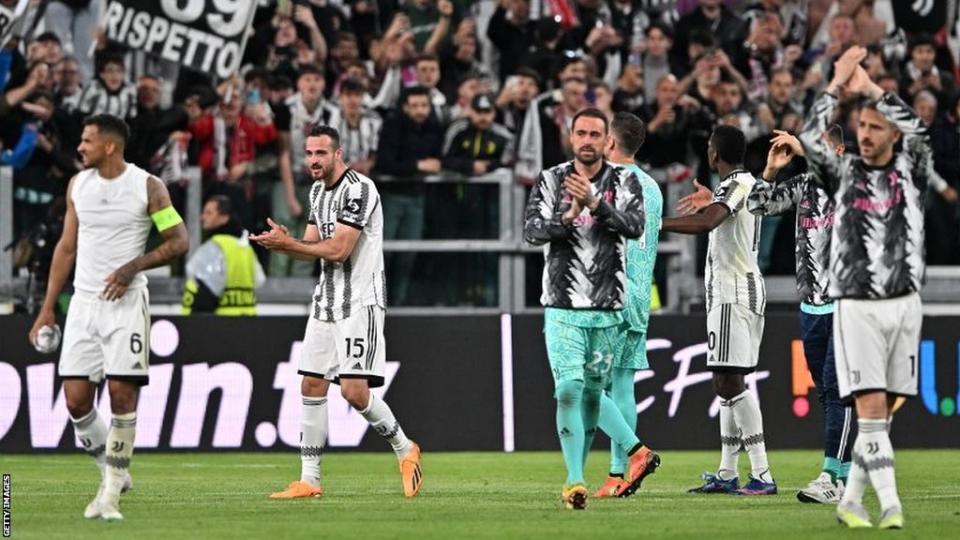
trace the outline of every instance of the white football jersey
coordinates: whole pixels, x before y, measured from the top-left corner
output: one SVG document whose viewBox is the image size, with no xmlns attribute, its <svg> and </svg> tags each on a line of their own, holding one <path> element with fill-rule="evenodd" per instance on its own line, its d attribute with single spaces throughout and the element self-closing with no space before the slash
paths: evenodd
<svg viewBox="0 0 960 540">
<path fill-rule="evenodd" d="M 74 205 L 78 221 L 78 232 L 74 288 L 79 291 L 98 295 L 104 289 L 107 276 L 125 264 L 144 254 L 147 240 L 152 224 L 148 209 L 147 181 L 150 176 L 148 172 L 127 162 L 124 172 L 114 179 L 103 179 L 95 169 L 88 169 L 78 173 L 73 183 L 70 195 Z M 142 273 L 138 273 L 129 285 L 130 290 L 146 287 L 147 277 Z"/>
<path fill-rule="evenodd" d="M 764 283 L 757 261 L 761 219 L 747 211 L 745 202 L 756 180 L 750 173 L 744 170 L 736 170 L 723 179 L 714 191 L 713 202 L 725 205 L 731 213 L 717 228 L 710 232 L 705 271 L 706 303 L 708 312 L 715 306 L 723 304 L 735 304 L 743 306 L 760 316 L 764 313 L 766 298 Z"/>
<path fill-rule="evenodd" d="M 314 318 L 328 323 L 347 318 L 366 306 L 375 305 L 386 308 L 386 298 L 383 250 L 383 217 L 378 190 L 371 179 L 348 168 L 338 181 L 328 189 L 322 181 L 314 182 L 310 194 L 310 212 L 309 223 L 317 225 L 321 240 L 327 240 L 333 237 L 338 223 L 359 229 L 361 234 L 349 258 L 342 263 L 322 260 L 320 276 L 314 292 L 312 313 Z"/>
</svg>

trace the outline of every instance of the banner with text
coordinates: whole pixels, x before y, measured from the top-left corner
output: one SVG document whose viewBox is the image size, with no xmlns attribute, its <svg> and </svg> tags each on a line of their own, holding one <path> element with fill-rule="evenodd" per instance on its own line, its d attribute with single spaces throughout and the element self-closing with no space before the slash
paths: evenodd
<svg viewBox="0 0 960 540">
<path fill-rule="evenodd" d="M 525 316 L 418 317 L 389 316 L 386 323 L 387 384 L 376 392 L 390 404 L 407 433 L 430 450 L 558 449 L 552 381 L 545 355 L 541 316 Z M 226 318 L 155 317 L 152 323 L 150 384 L 144 388 L 138 411 L 137 449 L 172 451 L 232 449 L 250 451 L 290 450 L 298 446 L 301 399 L 297 368 L 305 319 L 288 317 Z M 656 448 L 712 449 L 718 447 L 717 400 L 711 391 L 710 374 L 704 368 L 705 341 L 703 316 L 665 316 L 652 318 L 648 347 L 652 369 L 636 374 L 640 435 Z M 72 451 L 77 447 L 56 368 L 57 355 L 40 355 L 25 339 L 32 320 L 22 316 L 0 316 L 0 452 Z M 764 415 L 766 440 L 769 448 L 818 448 L 822 435 L 822 416 L 800 344 L 795 315 L 767 315 L 760 367 L 747 381 L 758 394 Z M 898 411 L 892 436 L 897 447 L 960 447 L 960 349 L 957 317 L 927 317 L 919 357 L 920 395 Z M 388 449 L 385 443 L 332 387 L 329 397 L 330 448 Z M 103 418 L 110 418 L 109 396 L 101 395 L 97 405 Z"/>
<path fill-rule="evenodd" d="M 121 43 L 134 50 L 142 50 L 163 59 L 176 62 L 202 72 L 214 74 L 221 79 L 227 79 L 239 69 L 251 23 L 258 3 L 233 0 L 109 0 L 102 23 L 108 39 Z"/>
</svg>

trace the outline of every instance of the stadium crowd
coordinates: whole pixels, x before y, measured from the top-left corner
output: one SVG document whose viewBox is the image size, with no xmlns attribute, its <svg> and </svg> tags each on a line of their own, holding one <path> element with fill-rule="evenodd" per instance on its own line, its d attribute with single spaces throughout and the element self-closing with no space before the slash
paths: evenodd
<svg viewBox="0 0 960 540">
<path fill-rule="evenodd" d="M 797 131 L 831 74 L 834 60 L 852 44 L 868 47 L 867 71 L 883 88 L 899 92 L 929 126 L 938 176 L 927 199 L 927 258 L 930 264 L 960 264 L 956 187 L 960 173 L 960 103 L 957 90 L 959 43 L 954 36 L 957 1 L 825 0 L 344 0 L 260 1 L 240 72 L 232 79 L 222 80 L 109 43 L 97 23 L 101 0 L 31 1 L 34 15 L 0 53 L 0 164 L 14 168 L 16 237 L 56 220 L 68 180 L 81 168 L 76 155 L 84 116 L 106 112 L 126 118 L 132 133 L 127 158 L 166 181 L 182 214 L 188 166 L 202 170 L 203 197 L 228 196 L 238 225 L 250 231 L 264 230 L 267 216 L 297 232 L 305 227 L 310 179 L 303 165 L 303 137 L 315 123 L 338 128 L 348 166 L 377 180 L 382 193 L 386 239 L 499 237 L 496 190 L 482 184 L 425 184 L 425 175 L 481 176 L 501 167 L 511 169 L 517 182 L 530 185 L 540 170 L 572 158 L 568 132 L 573 115 L 589 104 L 611 116 L 618 111 L 634 112 L 647 123 L 647 137 L 637 159 L 660 184 L 710 178 L 705 159 L 707 139 L 716 124 L 737 125 L 748 137 L 747 167 L 755 174 L 762 172 L 773 130 Z M 408 286 L 415 275 L 430 282 L 437 303 L 495 304 L 495 258 L 458 259 L 457 271 L 477 273 L 469 290 L 450 279 L 450 261 L 407 253 L 387 255 L 390 301 L 394 306 L 412 302 Z M 788 216 L 764 219 L 759 253 L 763 272 L 793 272 L 793 235 Z M 314 264 L 258 252 L 269 277 L 312 275 Z M 857 104 L 844 100 L 837 119 L 848 151 L 856 152 Z"/>
</svg>

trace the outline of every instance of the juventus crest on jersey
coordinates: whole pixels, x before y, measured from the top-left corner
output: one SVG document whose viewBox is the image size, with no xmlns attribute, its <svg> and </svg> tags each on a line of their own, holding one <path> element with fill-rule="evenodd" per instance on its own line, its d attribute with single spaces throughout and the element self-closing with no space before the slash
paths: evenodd
<svg viewBox="0 0 960 540">
<path fill-rule="evenodd" d="M 383 217 L 379 194 L 375 185 L 371 179 L 348 168 L 332 187 L 328 187 L 321 181 L 314 182 L 310 194 L 310 216 L 308 222 L 317 226 L 322 241 L 333 237 L 338 223 L 362 230 L 361 235 L 349 258 L 341 263 L 322 260 L 320 274 L 313 298 L 312 317 L 325 322 L 331 322 L 347 318 L 367 306 L 386 307 L 386 297 L 383 252 Z"/>
<path fill-rule="evenodd" d="M 713 202 L 725 205 L 731 213 L 722 223 L 710 232 L 706 262 L 705 277 L 707 311 L 721 304 L 738 304 L 758 315 L 763 315 L 766 302 L 765 286 L 757 261 L 757 255 L 760 230 L 760 219 L 745 208 L 746 198 L 757 180 L 746 170 L 737 170 L 724 177 L 714 191 Z"/>
</svg>

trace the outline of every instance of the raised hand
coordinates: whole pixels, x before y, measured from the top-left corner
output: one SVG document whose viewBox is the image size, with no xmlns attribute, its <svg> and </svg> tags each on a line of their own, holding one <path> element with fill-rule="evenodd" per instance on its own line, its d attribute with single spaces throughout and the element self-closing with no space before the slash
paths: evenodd
<svg viewBox="0 0 960 540">
<path fill-rule="evenodd" d="M 860 62 L 867 56 L 867 52 L 865 48 L 858 46 L 852 46 L 844 52 L 834 64 L 834 76 L 831 82 L 828 86 L 827 91 L 834 94 L 840 86 L 845 86 L 854 74 Z"/>
<path fill-rule="evenodd" d="M 679 200 L 677 206 L 677 211 L 684 215 L 694 214 L 713 203 L 713 192 L 708 188 L 704 186 L 695 178 L 693 184 L 695 191 Z"/>
</svg>

